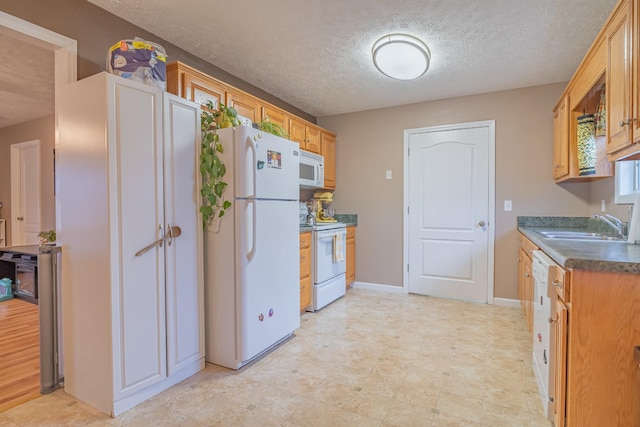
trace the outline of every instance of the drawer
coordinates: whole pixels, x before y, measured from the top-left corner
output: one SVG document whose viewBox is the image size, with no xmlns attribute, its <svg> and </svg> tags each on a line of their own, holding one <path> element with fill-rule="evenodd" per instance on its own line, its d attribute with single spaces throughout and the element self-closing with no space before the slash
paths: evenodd
<svg viewBox="0 0 640 427">
<path fill-rule="evenodd" d="M 566 303 L 570 303 L 570 273 L 562 268 L 560 267 L 554 268 L 555 272 L 554 276 L 549 278 L 550 282 L 550 286 L 554 287 L 558 296 Z"/>
<path fill-rule="evenodd" d="M 310 248 L 311 242 L 311 232 L 308 232 L 300 234 L 300 249 L 309 248 Z"/>
<path fill-rule="evenodd" d="M 356 227 L 355 226 L 351 226 L 346 228 L 346 239 L 354 239 L 355 237 L 355 231 Z"/>
<path fill-rule="evenodd" d="M 306 249 L 300 249 L 300 279 L 310 276 L 311 260 L 311 248 L 307 247 Z"/>
<path fill-rule="evenodd" d="M 520 234 L 521 246 L 524 250 L 528 257 L 530 258 L 532 257 L 532 253 L 534 250 L 538 250 L 539 248 L 525 236 L 522 234 Z"/>
</svg>

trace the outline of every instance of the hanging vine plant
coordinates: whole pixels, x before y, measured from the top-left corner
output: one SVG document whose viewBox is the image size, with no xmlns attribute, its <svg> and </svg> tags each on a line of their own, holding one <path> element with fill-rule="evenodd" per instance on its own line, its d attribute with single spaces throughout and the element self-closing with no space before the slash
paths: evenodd
<svg viewBox="0 0 640 427">
<path fill-rule="evenodd" d="M 201 132 L 202 138 L 200 160 L 200 171 L 202 175 L 202 182 L 201 193 L 203 201 L 200 211 L 203 218 L 203 226 L 205 230 L 209 229 L 215 219 L 220 220 L 231 206 L 231 202 L 224 199 L 224 191 L 228 184 L 222 180 L 226 173 L 226 168 L 217 153 L 223 153 L 223 148 L 219 141 L 219 137 L 216 132 L 218 128 L 237 126 L 239 123 L 236 110 L 221 103 L 217 109 L 212 102 L 208 101 L 203 106 L 201 117 Z"/>
</svg>

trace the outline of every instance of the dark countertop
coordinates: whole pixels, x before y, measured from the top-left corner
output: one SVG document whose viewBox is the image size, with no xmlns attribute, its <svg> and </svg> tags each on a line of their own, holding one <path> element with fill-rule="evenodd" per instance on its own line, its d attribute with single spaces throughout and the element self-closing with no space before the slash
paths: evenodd
<svg viewBox="0 0 640 427">
<path fill-rule="evenodd" d="M 0 248 L 0 252 L 7 252 L 19 254 L 38 255 L 39 251 L 39 245 L 27 245 L 23 246 L 16 246 L 4 247 Z"/>
<path fill-rule="evenodd" d="M 343 223 L 348 227 L 353 226 L 357 226 L 357 220 L 358 214 L 336 214 L 335 216 L 336 220 Z M 312 230 L 312 226 L 300 224 L 300 233 L 311 232 Z"/>
<path fill-rule="evenodd" d="M 593 241 L 551 239 L 538 232 L 543 231 L 580 231 L 591 232 L 596 231 L 600 232 L 609 230 L 602 230 L 600 222 L 589 218 L 584 218 L 584 221 L 575 221 L 577 218 L 567 218 L 571 221 L 562 221 L 555 217 L 549 222 L 541 221 L 542 217 L 518 217 L 518 230 L 521 232 L 561 266 L 568 268 L 601 271 L 623 272 L 636 274 L 640 273 L 640 245 L 630 244 L 626 241 L 613 241 L 609 240 Z M 529 218 L 536 218 L 536 221 L 525 221 Z"/>
</svg>

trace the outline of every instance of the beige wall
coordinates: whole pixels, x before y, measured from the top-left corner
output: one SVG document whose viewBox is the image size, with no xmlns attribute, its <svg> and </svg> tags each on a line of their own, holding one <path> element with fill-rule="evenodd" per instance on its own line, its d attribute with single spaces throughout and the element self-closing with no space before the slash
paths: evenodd
<svg viewBox="0 0 640 427">
<path fill-rule="evenodd" d="M 40 174 L 41 196 L 40 200 L 41 218 L 41 230 L 55 229 L 55 204 L 53 178 L 53 165 L 54 131 L 55 127 L 54 116 L 48 116 L 17 125 L 0 129 L 0 201 L 4 205 L 0 211 L 0 218 L 7 219 L 7 229 L 8 245 L 11 245 L 11 182 L 10 177 L 11 173 L 10 148 L 12 144 L 36 140 L 40 140 L 40 161 L 41 165 Z"/>
<path fill-rule="evenodd" d="M 485 94 L 341 115 L 319 118 L 320 125 L 337 133 L 337 186 L 332 207 L 336 207 L 338 213 L 358 213 L 356 269 L 358 281 L 397 286 L 402 286 L 403 222 L 403 130 L 413 128 L 488 120 L 496 120 L 496 177 L 495 276 L 494 297 L 517 299 L 517 241 L 516 217 L 520 215 L 563 216 L 585 216 L 591 213 L 591 183 L 555 184 L 552 178 L 552 110 L 566 84 L 562 83 Z M 513 200 L 513 212 L 503 212 L 503 200 Z M 393 170 L 393 180 L 385 180 L 385 170 Z"/>
</svg>

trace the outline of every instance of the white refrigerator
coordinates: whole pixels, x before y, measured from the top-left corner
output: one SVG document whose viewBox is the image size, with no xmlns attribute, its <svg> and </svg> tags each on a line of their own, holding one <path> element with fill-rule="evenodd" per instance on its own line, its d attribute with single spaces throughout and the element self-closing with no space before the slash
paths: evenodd
<svg viewBox="0 0 640 427">
<path fill-rule="evenodd" d="M 299 300 L 299 227 L 298 223 L 299 175 L 298 144 L 249 127 L 240 126 L 235 128 L 217 130 L 224 152 L 219 154 L 227 169 L 224 181 L 229 184 L 224 193 L 232 205 L 218 224 L 205 232 L 205 308 L 206 361 L 233 369 L 240 368 L 289 338 L 300 325 Z"/>
</svg>

